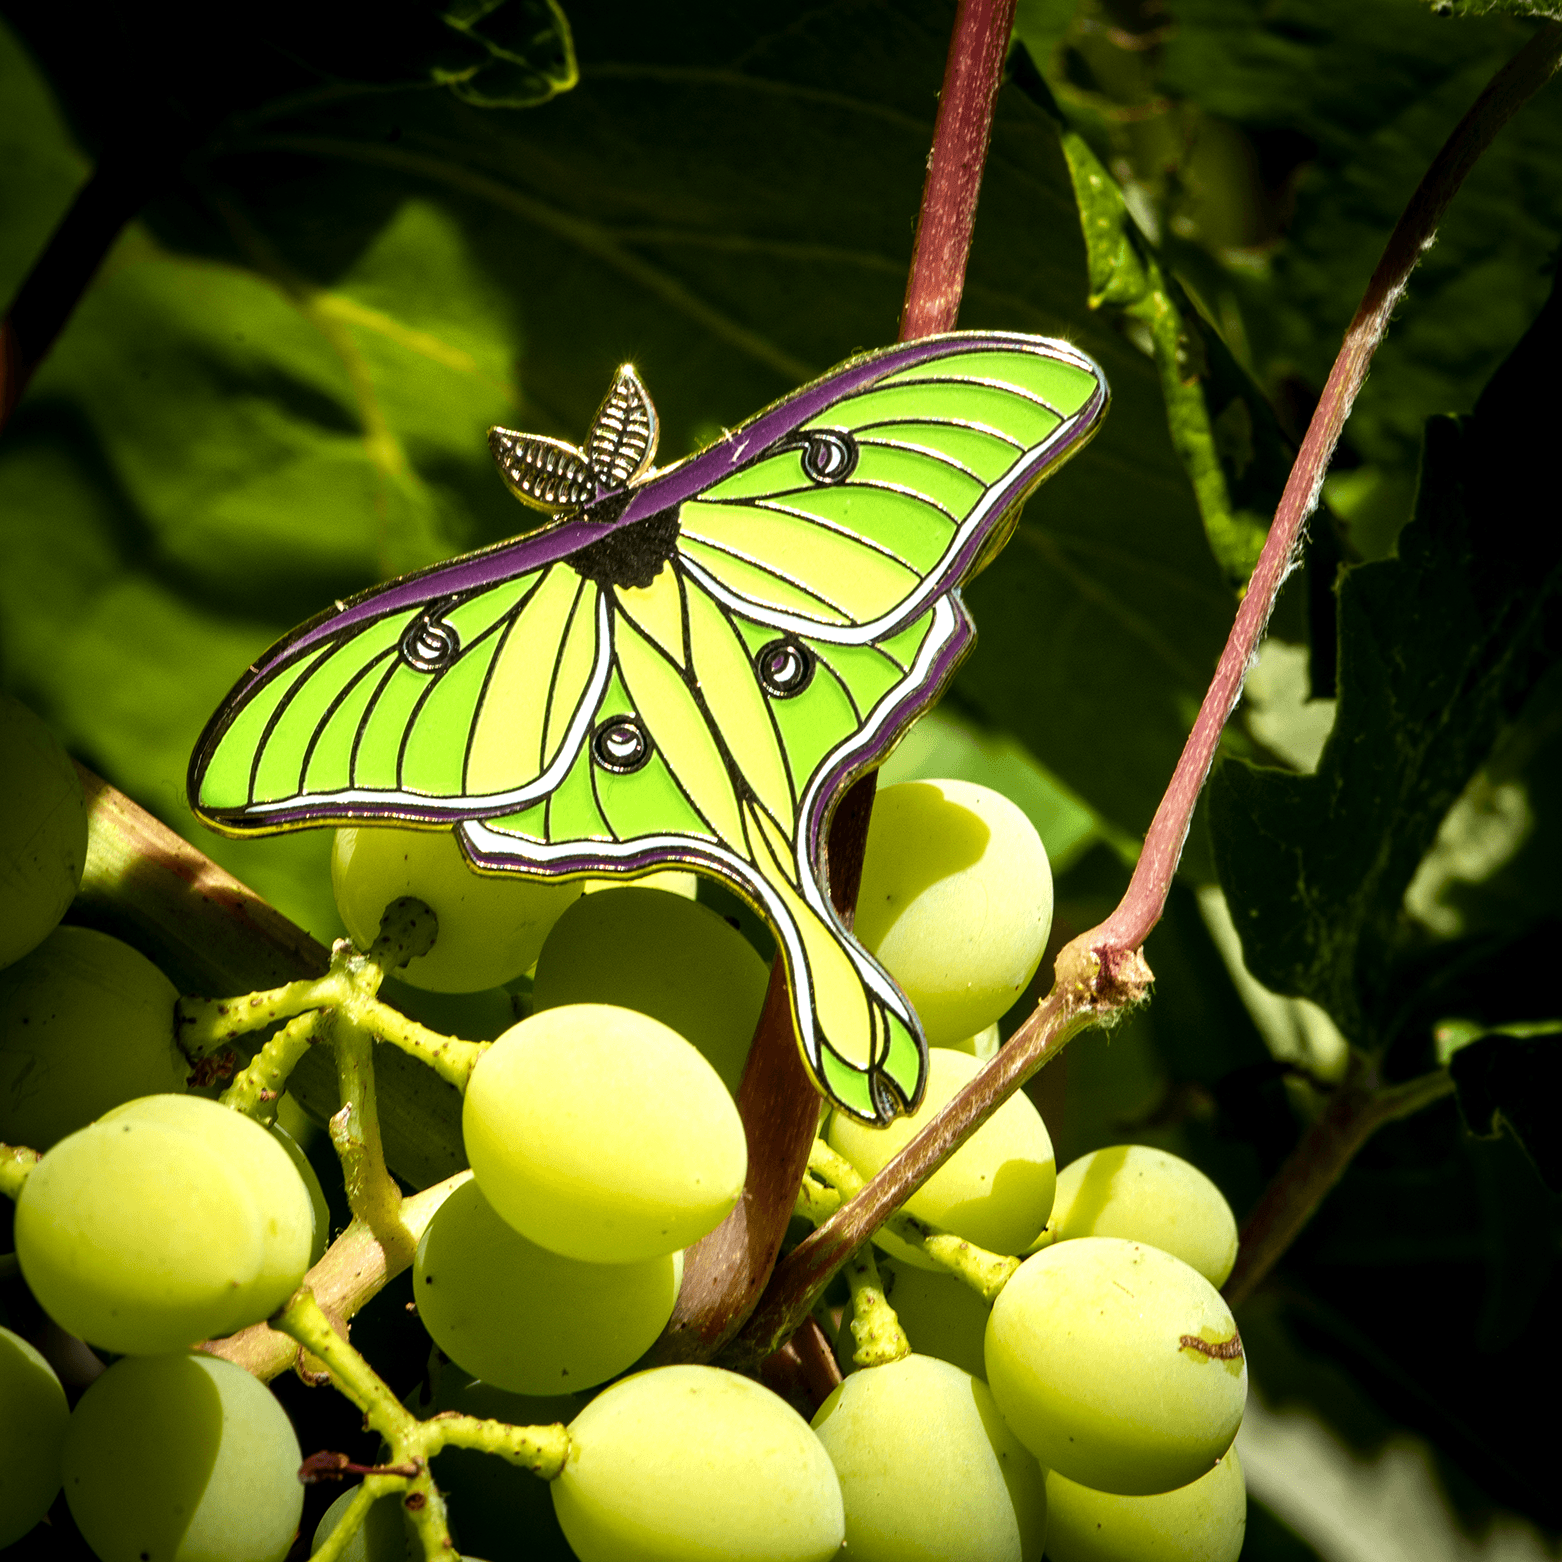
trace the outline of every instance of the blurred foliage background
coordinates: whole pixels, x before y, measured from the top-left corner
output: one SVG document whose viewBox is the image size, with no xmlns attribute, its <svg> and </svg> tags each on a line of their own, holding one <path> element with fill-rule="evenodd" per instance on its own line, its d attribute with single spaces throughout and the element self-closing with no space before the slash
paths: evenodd
<svg viewBox="0 0 1562 1562">
<path fill-rule="evenodd" d="M 337 934 L 324 833 L 239 845 L 201 831 L 183 803 L 184 764 L 203 724 L 243 667 L 295 622 L 378 579 L 509 535 L 525 522 L 491 468 L 483 436 L 492 422 L 580 439 L 617 363 L 634 360 L 661 410 L 664 461 L 693 450 L 810 375 L 894 336 L 954 5 L 942 0 L 839 0 L 820 6 L 457 4 L 125 8 L 0 0 L 0 296 L 13 296 L 94 170 L 100 194 L 148 189 L 0 439 L 0 681 L 52 721 L 74 752 L 323 939 Z M 1253 1499 L 1246 1557 L 1367 1559 L 1552 1556 L 1562 1511 L 1544 1412 L 1559 1385 L 1559 1238 L 1552 1057 L 1562 744 L 1557 507 L 1550 470 L 1562 325 L 1546 306 L 1562 240 L 1562 89 L 1523 111 L 1475 170 L 1413 282 L 1351 419 L 1149 956 L 1156 1000 L 1115 1032 L 1084 1036 L 1033 1087 L 1064 1160 L 1125 1137 L 1165 1145 L 1204 1166 L 1244 1214 L 1358 1048 L 1404 1078 L 1468 1054 L 1454 1099 L 1377 1135 L 1241 1320 L 1256 1387 L 1243 1444 Z M 1069 336 L 1106 367 L 1115 405 L 1091 451 L 1033 498 L 1005 555 L 969 589 L 981 639 L 950 695 L 889 763 L 889 778 L 956 773 L 1000 787 L 1036 819 L 1058 870 L 1058 945 L 1112 908 L 1193 717 L 1302 430 L 1386 236 L 1443 138 L 1535 21 L 1401 0 L 1020 0 L 960 323 Z"/>
</svg>

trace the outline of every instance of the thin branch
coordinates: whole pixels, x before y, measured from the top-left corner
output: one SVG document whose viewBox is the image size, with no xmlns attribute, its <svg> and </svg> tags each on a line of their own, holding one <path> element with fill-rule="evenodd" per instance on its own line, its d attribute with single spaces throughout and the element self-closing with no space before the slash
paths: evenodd
<svg viewBox="0 0 1562 1562">
<path fill-rule="evenodd" d="M 1297 459 L 1218 668 L 1152 826 L 1124 898 L 1105 923 L 1073 940 L 1058 956 L 1053 991 L 1010 1042 L 862 1191 L 778 1264 L 760 1305 L 727 1354 L 738 1363 L 760 1358 L 801 1324 L 823 1287 L 847 1259 L 959 1145 L 1079 1030 L 1142 1000 L 1152 976 L 1139 948 L 1161 917 L 1195 806 L 1219 741 L 1317 495 L 1344 422 L 1397 299 L 1460 183 L 1501 127 L 1562 65 L 1562 23 L 1546 23 L 1494 78 L 1442 148 L 1396 227 L 1349 329 Z M 1281 1185 L 1310 1176 L 1304 1161 L 1294 1157 L 1271 1190 L 1278 1205 L 1293 1199 Z M 1365 1137 L 1342 1136 L 1343 1157 L 1316 1196 L 1331 1185 Z M 1301 1226 L 1275 1219 L 1274 1258 Z M 1295 1200 L 1307 1214 L 1317 1202 L 1304 1196 Z"/>
<path fill-rule="evenodd" d="M 818 1101 L 798 1058 L 785 975 L 778 957 L 739 1091 L 738 1104 L 748 1139 L 749 1177 L 743 1198 L 724 1223 L 686 1253 L 683 1283 L 673 1317 L 652 1352 L 656 1361 L 706 1360 L 732 1338 L 753 1310 L 768 1282 L 801 1184 L 818 1121 Z M 952 35 L 900 332 L 901 340 L 952 329 L 957 316 L 996 94 L 1009 39 L 1015 0 L 962 0 Z M 831 818 L 824 867 L 832 902 L 848 928 L 852 924 L 876 782 L 876 772 L 869 772 L 844 795 Z"/>
<path fill-rule="evenodd" d="M 123 229 L 161 185 L 171 179 L 180 162 L 204 132 L 204 127 L 151 119 L 109 148 L 81 188 L 17 291 L 0 325 L 0 430 L 7 424 L 35 371 L 40 366 Z"/>
<path fill-rule="evenodd" d="M 960 0 L 940 101 L 900 327 L 902 342 L 953 329 L 958 317 L 981 182 L 990 140 L 993 106 L 1011 36 L 1016 0 Z"/>
<path fill-rule="evenodd" d="M 1445 1068 L 1396 1086 L 1377 1085 L 1373 1065 L 1357 1057 L 1343 1083 L 1331 1092 L 1326 1105 L 1277 1173 L 1242 1229 L 1236 1264 L 1222 1291 L 1233 1308 L 1251 1295 L 1292 1243 L 1368 1138 L 1384 1124 L 1415 1113 L 1454 1092 L 1454 1082 Z"/>
<path fill-rule="evenodd" d="M 410 1262 L 410 1253 L 399 1242 L 392 1252 L 382 1245 L 367 1222 L 355 1219 L 304 1277 L 303 1282 L 326 1313 L 345 1324 Z M 200 1349 L 240 1365 L 263 1381 L 268 1381 L 295 1364 L 298 1357 L 297 1343 L 262 1321 L 224 1339 L 205 1342 Z M 415 1246 L 440 1206 L 456 1189 L 470 1179 L 471 1172 L 464 1171 L 401 1202 L 398 1221 Z"/>
<path fill-rule="evenodd" d="M 1443 214 L 1467 174 L 1503 125 L 1547 82 L 1562 62 L 1562 23 L 1547 22 L 1495 76 L 1440 150 L 1395 228 L 1343 342 L 1305 436 L 1244 599 L 1185 748 L 1149 830 L 1129 886 L 1119 906 L 1092 937 L 1096 949 L 1124 951 L 1139 947 L 1161 917 L 1198 797 L 1209 772 L 1224 725 L 1233 710 L 1282 583 L 1292 567 L 1306 518 L 1311 514 L 1345 422 L 1394 307 L 1420 257 L 1430 247 Z"/>
</svg>

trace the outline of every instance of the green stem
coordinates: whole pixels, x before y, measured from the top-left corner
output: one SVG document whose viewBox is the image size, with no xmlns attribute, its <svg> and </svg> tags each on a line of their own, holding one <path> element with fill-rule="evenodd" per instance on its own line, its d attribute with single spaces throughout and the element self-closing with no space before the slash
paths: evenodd
<svg viewBox="0 0 1562 1562">
<path fill-rule="evenodd" d="M 292 1070 L 307 1051 L 318 1042 L 329 1037 L 334 1029 L 329 1018 L 316 1009 L 295 1017 L 265 1044 L 249 1065 L 240 1072 L 220 1098 L 222 1104 L 266 1124 L 275 1119 L 275 1100 L 281 1093 Z"/>
<path fill-rule="evenodd" d="M 363 1357 L 336 1332 L 308 1288 L 298 1290 L 271 1323 L 323 1363 L 335 1387 L 363 1413 L 367 1428 L 378 1433 L 389 1449 L 386 1465 L 415 1471 L 411 1475 L 386 1473 L 369 1476 L 332 1537 L 343 1536 L 333 1555 L 339 1556 L 379 1495 L 400 1492 L 402 1507 L 419 1541 L 426 1562 L 446 1562 L 453 1555 L 444 1500 L 429 1471 L 429 1461 L 445 1446 L 473 1448 L 498 1455 L 548 1481 L 557 1477 L 567 1461 L 571 1442 L 563 1425 L 519 1427 L 457 1414 L 441 1415 L 424 1422 L 411 1415 Z"/>
<path fill-rule="evenodd" d="M 412 1243 L 400 1217 L 402 1196 L 386 1165 L 379 1130 L 374 1076 L 372 1036 L 340 1013 L 334 1024 L 340 1095 L 343 1104 L 329 1121 L 330 1136 L 341 1161 L 348 1204 L 355 1218 L 365 1222 L 385 1249 L 410 1261 Z"/>
<path fill-rule="evenodd" d="M 870 1244 L 865 1244 L 846 1262 L 846 1275 L 851 1294 L 853 1312 L 851 1330 L 855 1346 L 853 1361 L 861 1367 L 885 1366 L 910 1354 L 911 1346 L 895 1312 L 886 1299 Z"/>
<path fill-rule="evenodd" d="M 992 1253 L 962 1238 L 939 1229 L 901 1209 L 886 1220 L 882 1228 L 976 1290 L 991 1303 L 1020 1265 L 1020 1258 Z M 845 1201 L 859 1195 L 865 1182 L 855 1168 L 822 1140 L 816 1139 L 810 1153 L 808 1172 L 795 1212 L 819 1224 L 833 1216 Z"/>
</svg>

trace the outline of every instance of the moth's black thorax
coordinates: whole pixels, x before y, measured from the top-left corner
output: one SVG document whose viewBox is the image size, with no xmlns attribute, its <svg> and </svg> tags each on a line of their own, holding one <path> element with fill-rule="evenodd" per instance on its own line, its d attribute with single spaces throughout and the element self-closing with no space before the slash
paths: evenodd
<svg viewBox="0 0 1562 1562">
<path fill-rule="evenodd" d="M 590 543 L 568 556 L 567 562 L 579 575 L 600 585 L 642 589 L 650 586 L 676 548 L 679 533 L 678 506 L 673 506 L 644 519 L 616 529 L 598 541 Z"/>
</svg>

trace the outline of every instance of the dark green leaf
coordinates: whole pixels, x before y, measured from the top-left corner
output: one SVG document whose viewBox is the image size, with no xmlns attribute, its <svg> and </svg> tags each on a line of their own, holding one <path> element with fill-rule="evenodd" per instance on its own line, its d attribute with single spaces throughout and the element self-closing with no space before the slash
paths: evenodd
<svg viewBox="0 0 1562 1562">
<path fill-rule="evenodd" d="M 1327 1008 L 1351 1039 L 1366 1046 L 1389 1039 L 1394 954 L 1407 936 L 1401 912 L 1405 891 L 1447 811 L 1562 646 L 1562 532 L 1530 524 L 1533 501 L 1549 484 L 1551 434 L 1562 414 L 1562 391 L 1552 367 L 1562 343 L 1562 295 L 1557 293 L 1485 391 L 1469 419 L 1435 419 L 1429 424 L 1416 521 L 1400 535 L 1400 557 L 1348 571 L 1339 590 L 1340 696 L 1335 726 L 1315 776 L 1296 776 L 1228 760 L 1214 778 L 1210 805 L 1218 865 L 1251 971 L 1276 991 L 1313 998 Z"/>
<path fill-rule="evenodd" d="M 949 10 L 931 1 L 810 13 L 782 24 L 713 4 L 678 25 L 624 3 L 577 18 L 582 85 L 531 113 L 492 115 L 428 90 L 302 98 L 228 124 L 184 185 L 126 234 L 38 377 L 0 447 L 5 677 L 64 729 L 77 751 L 179 828 L 194 830 L 180 798 L 185 755 L 226 688 L 269 641 L 332 600 L 387 575 L 506 535 L 528 523 L 491 470 L 484 435 L 494 421 L 580 439 L 617 363 L 636 360 L 663 417 L 662 460 L 675 458 L 842 357 L 893 338 L 948 38 Z M 970 592 L 982 639 L 958 689 L 988 722 L 1011 731 L 1117 830 L 1142 830 L 1175 760 L 1229 620 L 1230 605 L 1168 435 L 1154 365 L 1087 308 L 1083 247 L 1054 127 L 1031 102 L 1003 92 L 962 323 L 1068 334 L 1105 363 L 1116 401 L 1101 438 L 1030 504 L 1014 543 Z M 324 836 L 234 845 L 198 833 L 199 844 L 325 937 L 336 930 L 323 875 Z M 48 63 L 76 109 L 105 67 L 88 45 L 43 27 Z"/>
<path fill-rule="evenodd" d="M 1248 132 L 1247 156 L 1289 212 L 1284 243 L 1227 268 L 1219 283 L 1239 312 L 1261 382 L 1273 390 L 1292 379 L 1299 395 L 1316 395 L 1392 226 L 1438 148 L 1494 72 L 1524 41 L 1534 25 L 1498 15 L 1455 23 L 1425 6 L 1345 0 L 1283 0 L 1257 9 L 1247 0 L 1178 0 L 1159 82 L 1165 90 Z M 1346 441 L 1359 456 L 1390 471 L 1412 473 L 1423 422 L 1430 414 L 1464 411 L 1546 297 L 1548 259 L 1562 230 L 1562 96 L 1553 87 L 1539 95 L 1504 131 L 1471 174 L 1412 281 L 1349 422 Z"/>
<path fill-rule="evenodd" d="M 1562 1136 L 1558 1130 L 1556 1103 L 1562 1096 L 1562 1032 L 1523 1039 L 1492 1033 L 1457 1050 L 1448 1066 L 1457 1086 L 1460 1108 L 1469 1131 L 1486 1138 L 1506 1131 L 1522 1146 L 1542 1178 L 1553 1193 L 1562 1193 Z"/>
</svg>

